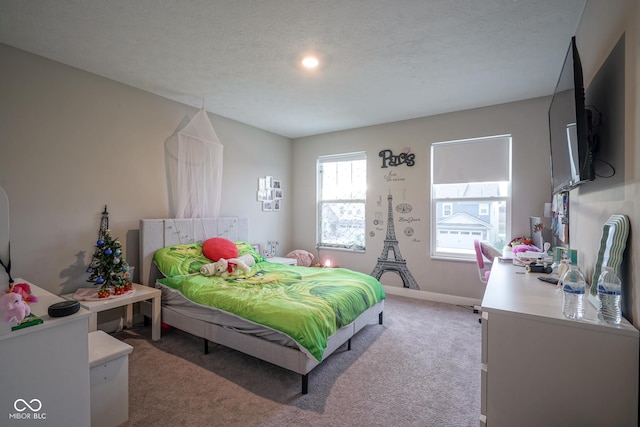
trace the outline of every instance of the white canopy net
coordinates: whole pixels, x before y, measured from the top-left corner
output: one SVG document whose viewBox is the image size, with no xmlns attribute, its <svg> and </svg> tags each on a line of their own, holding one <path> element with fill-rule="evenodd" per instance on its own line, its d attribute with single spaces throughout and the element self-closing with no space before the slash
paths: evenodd
<svg viewBox="0 0 640 427">
<path fill-rule="evenodd" d="M 219 216 L 222 182 L 223 154 L 223 146 L 216 134 L 205 110 L 202 108 L 184 128 L 178 132 L 178 157 L 176 199 L 176 218 L 215 218 Z"/>
</svg>

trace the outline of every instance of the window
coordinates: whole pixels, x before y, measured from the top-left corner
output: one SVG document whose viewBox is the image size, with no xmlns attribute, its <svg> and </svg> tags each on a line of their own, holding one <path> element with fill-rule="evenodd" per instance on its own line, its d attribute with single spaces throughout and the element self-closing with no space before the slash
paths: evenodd
<svg viewBox="0 0 640 427">
<path fill-rule="evenodd" d="M 353 153 L 319 157 L 317 162 L 318 184 L 318 215 L 317 247 L 340 248 L 354 250 L 365 250 L 365 212 L 366 190 L 366 156 L 365 152 Z"/>
<path fill-rule="evenodd" d="M 503 247 L 510 238 L 511 166 L 511 135 L 504 135 L 491 137 L 435 143 L 431 145 L 431 201 L 432 211 L 431 234 L 431 256 L 448 258 L 471 259 L 475 257 L 473 241 L 477 239 L 488 242 L 495 247 Z"/>
</svg>

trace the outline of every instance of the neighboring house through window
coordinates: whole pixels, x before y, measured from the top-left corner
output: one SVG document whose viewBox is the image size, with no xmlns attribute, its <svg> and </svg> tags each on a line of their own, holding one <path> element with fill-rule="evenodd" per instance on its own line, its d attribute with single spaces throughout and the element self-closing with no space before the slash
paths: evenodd
<svg viewBox="0 0 640 427">
<path fill-rule="evenodd" d="M 450 203 L 442 203 L 442 216 L 445 217 L 452 215 L 453 207 L 454 206 Z"/>
<path fill-rule="evenodd" d="M 338 248 L 363 251 L 365 247 L 365 212 L 366 190 L 366 154 L 362 152 L 354 153 L 320 156 L 317 161 L 317 175 L 318 179 L 317 198 L 318 202 L 317 229 L 317 247 Z"/>
<path fill-rule="evenodd" d="M 511 135 L 499 136 L 433 143 L 431 147 L 431 204 L 432 208 L 431 235 L 431 256 L 436 257 L 468 259 L 475 257 L 473 242 L 476 239 L 487 242 L 496 247 L 502 248 L 510 237 L 511 169 Z"/>
</svg>

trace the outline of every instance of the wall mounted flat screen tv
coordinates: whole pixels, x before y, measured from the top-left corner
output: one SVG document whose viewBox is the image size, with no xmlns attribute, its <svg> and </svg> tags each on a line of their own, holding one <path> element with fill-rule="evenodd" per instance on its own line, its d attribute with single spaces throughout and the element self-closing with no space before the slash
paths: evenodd
<svg viewBox="0 0 640 427">
<path fill-rule="evenodd" d="M 580 184 L 594 179 L 593 156 L 590 139 L 591 112 L 585 108 L 585 94 L 582 67 L 579 54 L 577 49 L 575 37 L 573 37 L 566 55 L 559 79 L 554 92 L 549 110 L 549 120 L 551 159 L 552 190 L 554 194 L 572 189 Z"/>
</svg>

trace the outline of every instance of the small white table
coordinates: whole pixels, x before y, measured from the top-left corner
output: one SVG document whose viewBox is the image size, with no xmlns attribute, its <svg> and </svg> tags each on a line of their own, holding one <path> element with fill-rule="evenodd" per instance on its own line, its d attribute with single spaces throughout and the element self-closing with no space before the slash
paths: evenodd
<svg viewBox="0 0 640 427">
<path fill-rule="evenodd" d="M 126 306 L 126 315 L 125 322 L 126 327 L 131 327 L 133 318 L 133 304 L 142 301 L 151 300 L 151 304 L 152 340 L 155 341 L 161 338 L 160 306 L 161 302 L 161 290 L 134 283 L 133 288 L 134 292 L 129 295 L 97 301 L 88 301 L 84 300 L 80 301 L 81 306 L 90 312 L 89 321 L 89 332 L 97 331 L 97 317 L 99 312 L 115 308 Z M 73 294 L 66 294 L 61 297 L 69 300 L 73 300 Z"/>
</svg>

